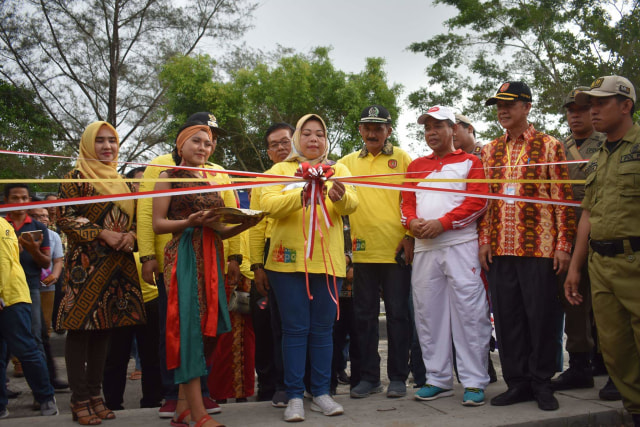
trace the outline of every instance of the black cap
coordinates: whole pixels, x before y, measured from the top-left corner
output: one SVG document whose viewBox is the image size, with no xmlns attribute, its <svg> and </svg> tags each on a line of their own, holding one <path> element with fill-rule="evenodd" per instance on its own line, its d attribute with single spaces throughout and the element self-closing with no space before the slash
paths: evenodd
<svg viewBox="0 0 640 427">
<path fill-rule="evenodd" d="M 179 134 L 185 129 L 192 126 L 202 125 L 206 125 L 210 127 L 211 131 L 218 136 L 224 136 L 226 132 L 218 126 L 217 118 L 212 114 L 208 112 L 197 112 L 199 113 L 192 114 L 187 120 L 179 129 L 178 134 Z"/>
<path fill-rule="evenodd" d="M 361 116 L 359 123 L 383 123 L 390 124 L 392 123 L 391 116 L 388 110 L 384 107 L 380 105 L 374 105 L 367 107 L 362 111 Z"/>
<path fill-rule="evenodd" d="M 502 84 L 498 90 L 495 96 L 488 99 L 485 103 L 486 106 L 495 105 L 499 100 L 512 101 L 520 100 L 526 102 L 532 102 L 532 96 L 530 88 L 524 82 L 516 81 L 510 81 Z"/>
</svg>

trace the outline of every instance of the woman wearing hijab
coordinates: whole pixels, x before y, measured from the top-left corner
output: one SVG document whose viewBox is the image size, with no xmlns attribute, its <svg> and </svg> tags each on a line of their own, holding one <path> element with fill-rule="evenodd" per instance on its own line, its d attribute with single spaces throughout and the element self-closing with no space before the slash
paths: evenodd
<svg viewBox="0 0 640 427">
<path fill-rule="evenodd" d="M 99 425 L 102 419 L 113 419 L 116 415 L 105 406 L 101 393 L 101 384 L 110 335 L 113 328 L 145 323 L 146 318 L 133 253 L 136 241 L 135 226 L 135 200 L 123 200 L 79 205 L 69 204 L 61 207 L 57 224 L 68 238 L 64 272 L 65 294 L 60 306 L 57 319 L 58 327 L 67 330 L 65 357 L 71 396 L 73 419 L 84 425 Z M 116 130 L 107 122 L 99 121 L 91 124 L 86 128 L 81 138 L 79 156 L 75 168 L 64 178 L 80 180 L 60 185 L 59 198 L 66 199 L 101 195 L 105 196 L 130 193 L 130 189 L 116 170 L 119 150 L 119 139 Z M 96 180 L 90 182 L 80 181 L 85 179 Z"/>
<path fill-rule="evenodd" d="M 310 205 L 304 202 L 303 184 L 278 185 L 264 188 L 259 205 L 274 219 L 269 255 L 265 266 L 271 286 L 275 293 L 282 319 L 283 351 L 286 390 L 289 401 L 283 420 L 291 422 L 304 420 L 303 396 L 305 388 L 303 382 L 307 352 L 309 353 L 311 369 L 311 391 L 313 398 L 311 409 L 329 416 L 343 414 L 343 407 L 334 401 L 329 394 L 332 356 L 332 329 L 336 317 L 338 294 L 346 269 L 345 260 L 342 216 L 355 212 L 358 202 L 355 190 L 350 186 L 346 187 L 338 181 L 326 181 L 327 192 L 322 195 L 333 226 L 327 227 L 319 212 L 320 230 L 316 231 L 312 259 L 305 259 L 305 235 L 310 215 Z M 267 172 L 272 174 L 294 176 L 302 163 L 314 166 L 327 163 L 328 146 L 326 125 L 320 116 L 309 113 L 299 120 L 293 138 L 294 150 L 286 160 L 277 164 Z M 348 169 L 339 163 L 331 167 L 335 177 L 350 176 Z"/>
<path fill-rule="evenodd" d="M 178 416 L 170 422 L 175 427 L 187 426 L 190 419 L 197 426 L 221 426 L 207 414 L 202 400 L 200 377 L 207 373 L 218 336 L 231 329 L 224 284 L 224 269 L 223 240 L 232 237 L 257 223 L 257 219 L 249 219 L 239 225 L 227 226 L 219 222 L 220 217 L 211 209 L 224 206 L 224 201 L 219 192 L 200 192 L 193 194 L 158 197 L 153 200 L 153 229 L 156 234 L 173 233 L 173 238 L 165 245 L 164 274 L 168 297 L 166 342 L 167 368 L 174 370 L 174 382 L 179 385 L 178 403 L 176 409 Z M 198 122 L 188 122 L 179 129 L 174 156 L 175 164 L 182 167 L 166 170 L 160 174 L 159 178 L 201 178 L 202 182 L 158 182 L 154 190 L 163 190 L 213 185 L 213 177 L 202 169 L 213 152 L 217 139 L 208 125 Z"/>
</svg>

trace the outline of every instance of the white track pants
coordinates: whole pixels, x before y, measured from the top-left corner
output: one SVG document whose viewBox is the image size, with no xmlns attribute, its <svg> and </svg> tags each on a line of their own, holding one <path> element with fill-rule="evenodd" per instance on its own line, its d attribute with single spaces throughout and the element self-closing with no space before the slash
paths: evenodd
<svg viewBox="0 0 640 427">
<path fill-rule="evenodd" d="M 427 372 L 427 383 L 446 389 L 451 389 L 453 384 L 452 339 L 455 345 L 458 371 L 460 380 L 465 388 L 479 388 L 484 390 L 489 382 L 488 369 L 488 356 L 491 327 L 487 297 L 480 274 L 481 270 L 478 257 L 478 244 L 476 240 L 436 250 L 416 253 L 413 260 L 412 287 L 416 327 Z"/>
</svg>

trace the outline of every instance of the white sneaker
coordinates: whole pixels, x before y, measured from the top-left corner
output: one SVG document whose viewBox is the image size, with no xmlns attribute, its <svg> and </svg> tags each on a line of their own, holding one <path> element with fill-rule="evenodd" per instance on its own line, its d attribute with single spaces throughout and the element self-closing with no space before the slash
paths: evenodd
<svg viewBox="0 0 640 427">
<path fill-rule="evenodd" d="M 331 416 L 340 415 L 344 413 L 344 409 L 341 405 L 336 402 L 331 398 L 329 394 L 325 394 L 317 397 L 314 397 L 311 406 L 311 411 L 321 412 L 327 416 Z"/>
<path fill-rule="evenodd" d="M 304 418 L 304 413 L 303 400 L 300 398 L 291 398 L 288 403 L 284 413 L 284 420 L 288 422 L 293 422 L 304 421 L 305 417 Z"/>
</svg>

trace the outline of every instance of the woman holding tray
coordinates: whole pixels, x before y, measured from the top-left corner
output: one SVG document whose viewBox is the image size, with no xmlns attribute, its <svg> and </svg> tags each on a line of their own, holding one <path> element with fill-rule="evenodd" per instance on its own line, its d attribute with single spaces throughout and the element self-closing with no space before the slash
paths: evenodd
<svg viewBox="0 0 640 427">
<path fill-rule="evenodd" d="M 167 318 L 167 368 L 175 369 L 174 380 L 179 386 L 179 398 L 176 410 L 177 417 L 172 420 L 173 426 L 186 426 L 190 420 L 196 421 L 196 426 L 220 426 L 207 413 L 203 404 L 200 386 L 200 377 L 206 374 L 217 338 L 221 334 L 229 331 L 231 327 L 224 288 L 224 261 L 222 240 L 233 236 L 256 224 L 260 219 L 249 217 L 239 225 L 227 226 L 218 221 L 222 218 L 211 209 L 225 206 L 219 192 L 200 192 L 195 194 L 158 197 L 153 200 L 153 229 L 156 234 L 173 233 L 173 238 L 165 247 L 165 270 L 164 274 L 168 297 Z M 187 122 L 179 130 L 176 142 L 175 165 L 197 169 L 175 168 L 162 172 L 159 178 L 202 178 L 202 182 L 158 182 L 154 189 L 163 190 L 213 185 L 208 174 L 202 169 L 215 147 L 217 138 L 208 125 L 198 122 Z"/>
</svg>

